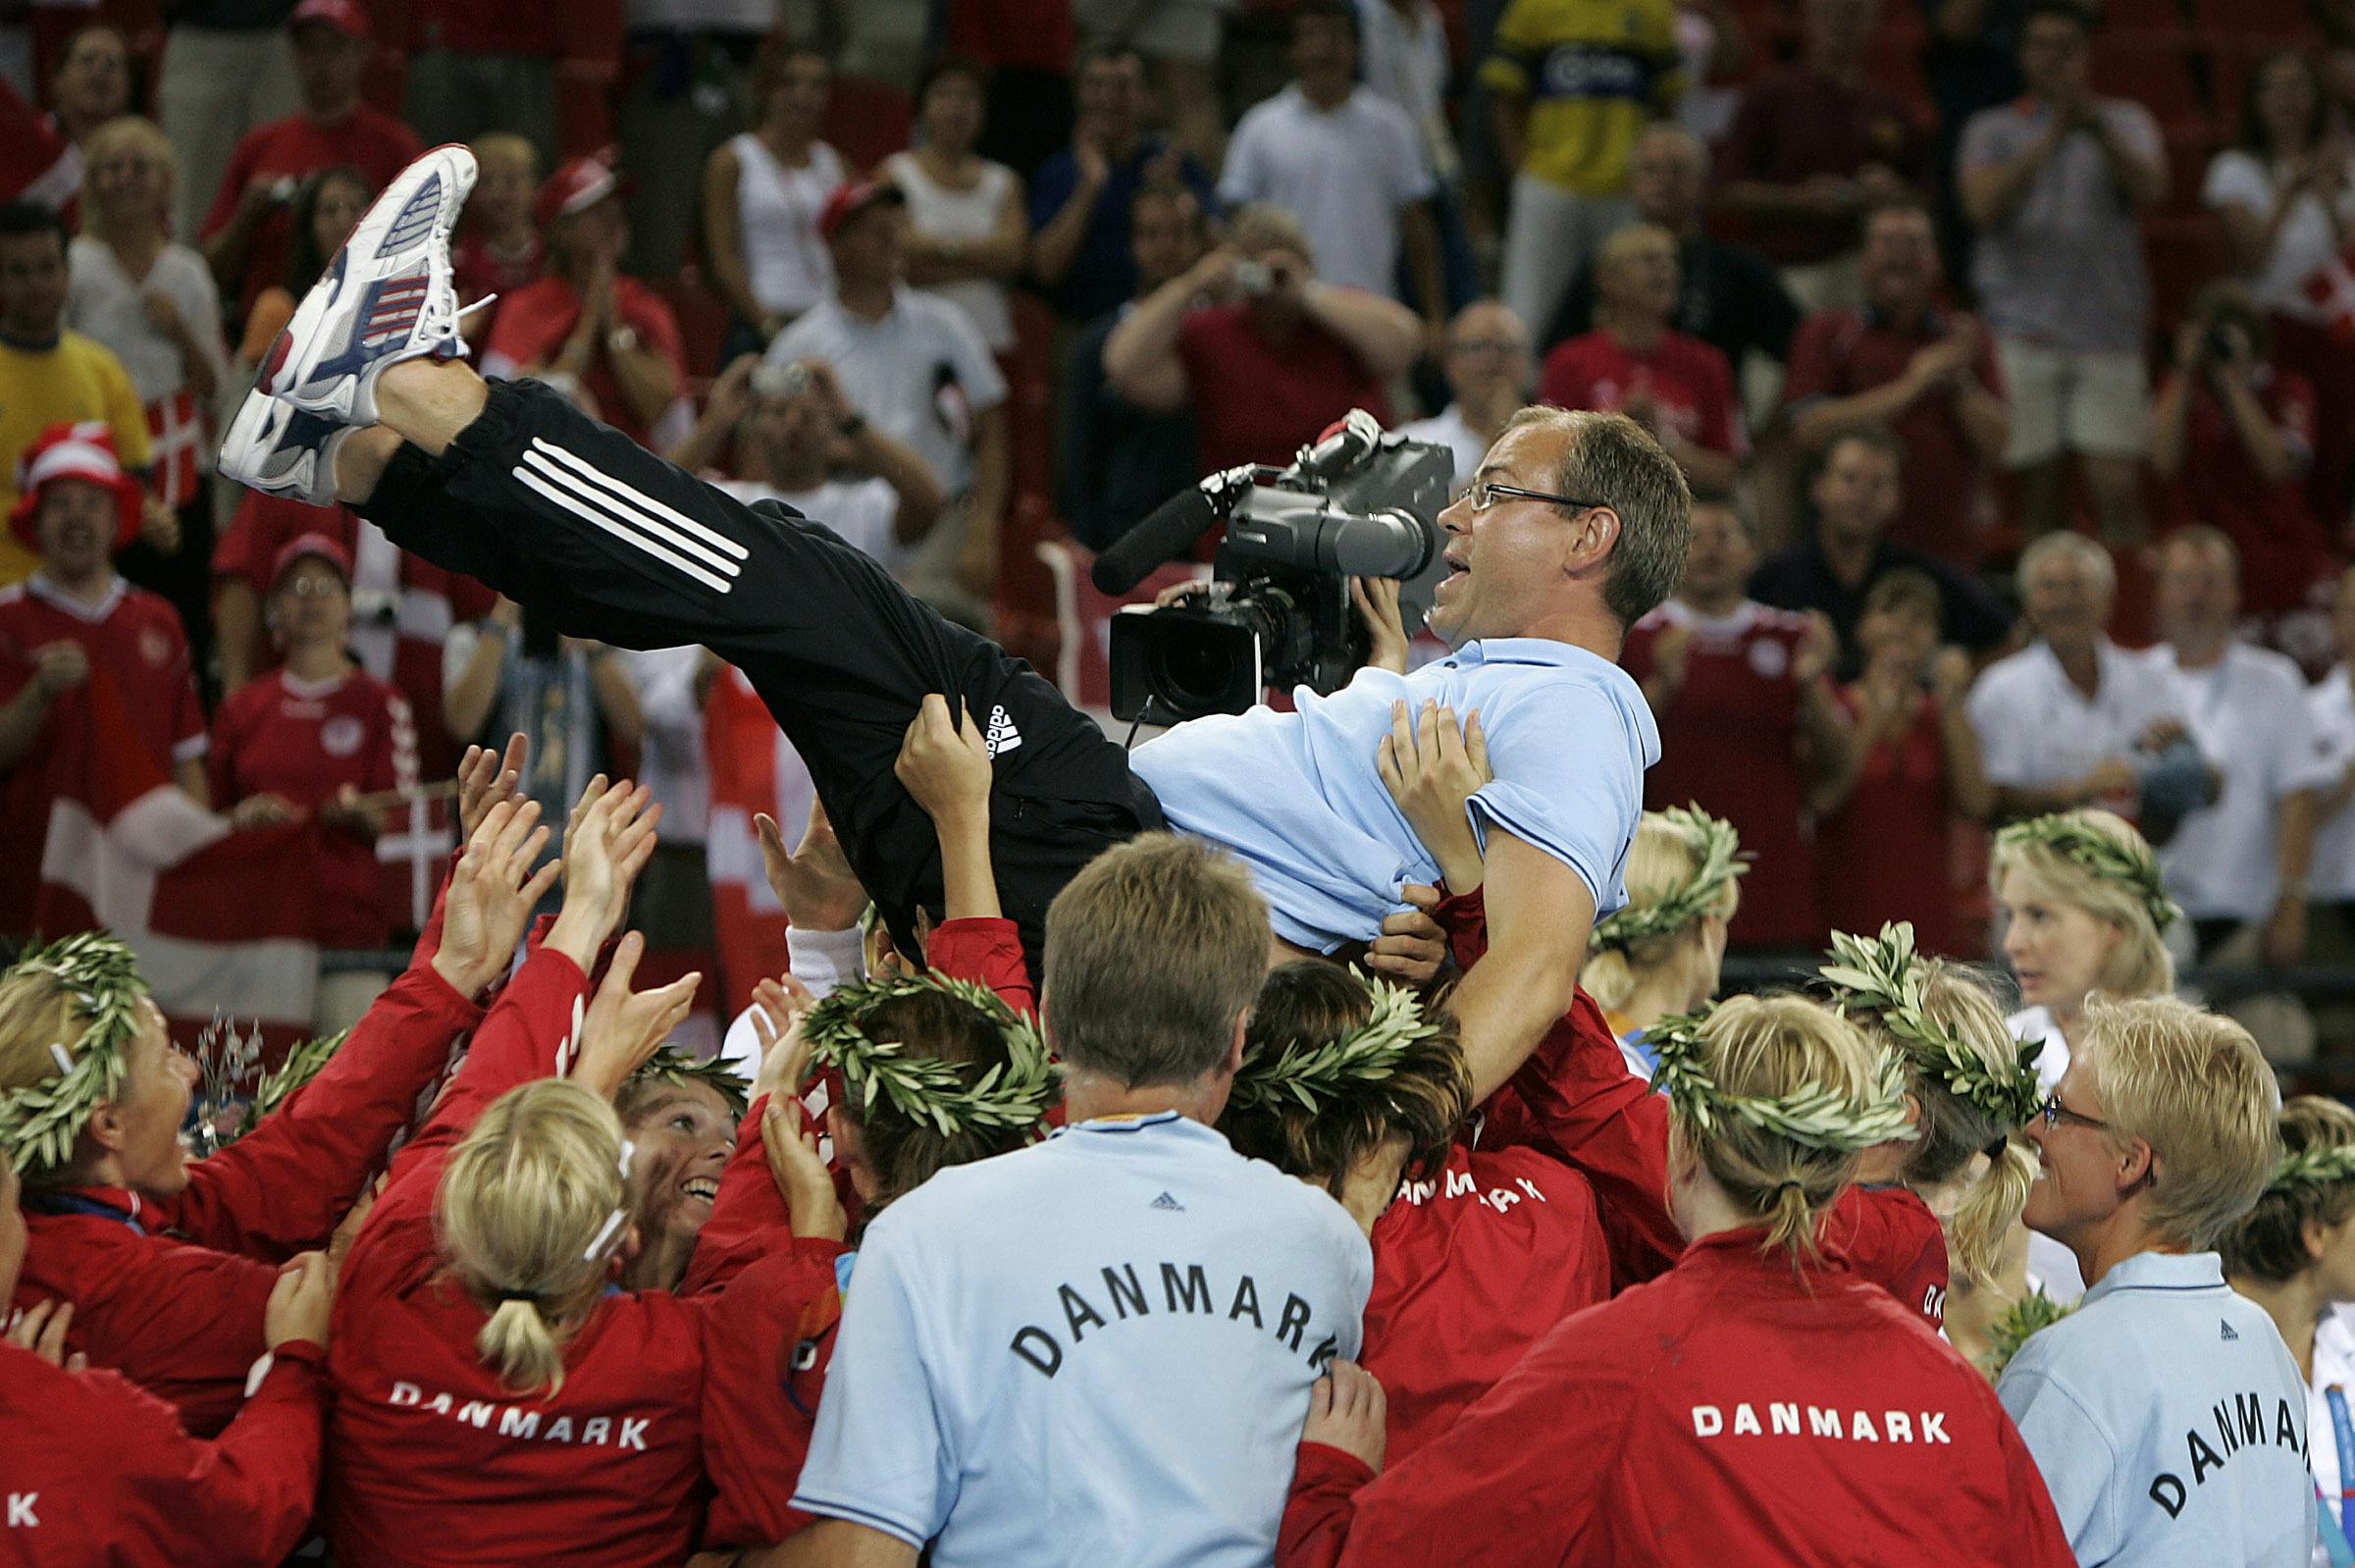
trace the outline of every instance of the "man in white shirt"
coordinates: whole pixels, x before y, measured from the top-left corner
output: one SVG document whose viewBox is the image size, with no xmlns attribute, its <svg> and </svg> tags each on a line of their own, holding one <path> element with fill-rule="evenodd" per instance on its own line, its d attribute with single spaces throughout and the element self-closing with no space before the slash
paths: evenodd
<svg viewBox="0 0 2355 1568">
<path fill-rule="evenodd" d="M 1229 145 L 1219 195 L 1230 207 L 1256 201 L 1272 202 L 1299 216 L 1327 281 L 1396 298 L 1398 259 L 1403 248 L 1414 285 L 1411 302 L 1423 316 L 1433 344 L 1445 335 L 1447 312 L 1438 232 L 1428 204 L 1437 190 L 1414 122 L 1395 104 L 1357 83 L 1358 15 L 1347 0 L 1305 0 L 1293 9 L 1290 58 L 1296 80 L 1244 114 Z"/>
<path fill-rule="evenodd" d="M 2160 551 L 2157 609 L 2165 641 L 2143 656 L 2174 686 L 2182 714 L 2204 752 L 2223 772 L 2223 790 L 2215 804 L 2191 812 L 2158 854 L 2166 888 L 2192 920 L 2202 960 L 2247 928 L 2262 925 L 2262 956 L 2272 964 L 2294 964 L 2303 954 L 2309 859 L 2316 825 L 2316 791 L 2332 781 L 2332 771 L 2316 750 L 2300 671 L 2285 655 L 2233 639 L 2239 604 L 2238 554 L 2228 537 L 2204 525 L 2171 535 Z"/>
<path fill-rule="evenodd" d="M 795 1540 L 793 1561 L 915 1566 L 928 1542 L 938 1568 L 1047 1562 L 1260 1568 L 1272 1559 L 1311 1387 L 1334 1356 L 1356 1357 L 1373 1263 L 1363 1232 L 1329 1193 L 1236 1155 L 1212 1127 L 1229 1096 L 1270 937 L 1266 907 L 1239 863 L 1202 844 L 1154 833 L 1108 851 L 1068 883 L 1048 914 L 1043 1010 L 1050 1044 L 1065 1063 L 1067 1124 L 1043 1144 L 942 1172 L 876 1219 L 858 1257 L 811 1445 L 793 1503 L 820 1521 Z"/>
<path fill-rule="evenodd" d="M 998 532 L 1007 501 L 1010 471 L 1005 381 L 992 355 L 962 312 L 934 295 L 911 290 L 904 285 L 905 200 L 890 184 L 854 183 L 837 189 L 818 221 L 834 263 L 835 289 L 771 341 L 764 363 L 781 370 L 801 360 L 820 360 L 831 367 L 852 410 L 915 450 L 929 466 L 942 491 L 960 505 L 908 569 L 912 588 L 954 617 L 977 624 L 986 618 L 987 597 L 995 579 Z"/>
<path fill-rule="evenodd" d="M 2107 551 L 2086 537 L 2065 531 L 2041 537 L 2023 552 L 2018 569 L 2026 616 L 2038 641 L 1986 668 L 1966 702 L 1999 816 L 2029 816 L 2096 804 L 2132 819 L 2138 814 L 2141 777 L 2183 731 L 2181 697 L 2161 671 L 2117 648 L 2106 635 L 2115 597 L 2115 571 Z"/>
<path fill-rule="evenodd" d="M 1451 495 L 1459 496 L 1468 488 L 1486 453 L 1535 386 L 1536 365 L 1527 329 L 1509 308 L 1496 299 L 1481 299 L 1458 311 L 1448 329 L 1444 369 L 1453 400 L 1438 415 L 1401 426 L 1400 433 L 1410 439 L 1447 445 L 1455 457 Z"/>
<path fill-rule="evenodd" d="M 2310 900 L 2316 908 L 2316 958 L 2320 961 L 2355 954 L 2355 810 L 2348 809 L 2355 800 L 2355 685 L 2349 674 L 2355 667 L 2355 568 L 2342 576 L 2331 621 L 2341 660 L 2323 681 L 2310 688 L 2306 698 L 2319 767 L 2325 775 L 2316 806 L 2317 830 L 2310 862 Z"/>
</svg>

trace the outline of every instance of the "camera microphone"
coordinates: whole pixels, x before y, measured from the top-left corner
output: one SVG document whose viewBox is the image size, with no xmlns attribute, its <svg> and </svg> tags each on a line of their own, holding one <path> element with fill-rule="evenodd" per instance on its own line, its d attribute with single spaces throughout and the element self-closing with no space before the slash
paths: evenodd
<svg viewBox="0 0 2355 1568">
<path fill-rule="evenodd" d="M 1255 469 L 1247 465 L 1214 474 L 1160 505 L 1095 558 L 1090 578 L 1099 592 L 1115 596 L 1125 594 L 1161 565 L 1188 551 L 1201 534 L 1224 518 L 1236 496 L 1248 487 Z"/>
<path fill-rule="evenodd" d="M 1327 428 L 1313 444 L 1301 447 L 1283 478 L 1325 483 L 1339 478 L 1357 466 L 1375 447 L 1385 433 L 1379 421 L 1364 409 L 1352 409 L 1341 419 Z"/>
</svg>

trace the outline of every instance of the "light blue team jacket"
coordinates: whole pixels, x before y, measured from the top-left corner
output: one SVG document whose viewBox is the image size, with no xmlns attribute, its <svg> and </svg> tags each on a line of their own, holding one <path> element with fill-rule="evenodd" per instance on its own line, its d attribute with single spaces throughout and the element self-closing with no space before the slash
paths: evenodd
<svg viewBox="0 0 2355 1568">
<path fill-rule="evenodd" d="M 2145 1568 L 2307 1568 L 2316 1535 L 2315 1492 L 2307 1465 L 2306 1393 L 2294 1362 L 2268 1315 L 2225 1285 L 2218 1253 L 2137 1254 L 2115 1267 L 2087 1291 L 2076 1313 L 2030 1338 L 2005 1371 L 1997 1390 L 2036 1459 L 2070 1543 L 2084 1568 L 2116 1562 Z"/>
</svg>

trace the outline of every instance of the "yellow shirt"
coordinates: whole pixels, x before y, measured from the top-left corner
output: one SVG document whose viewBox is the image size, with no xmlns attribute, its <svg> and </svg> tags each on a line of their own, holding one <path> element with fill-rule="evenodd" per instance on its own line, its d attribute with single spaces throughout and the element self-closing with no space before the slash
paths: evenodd
<svg viewBox="0 0 2355 1568">
<path fill-rule="evenodd" d="M 1494 33 L 1493 51 L 1483 67 L 1482 79 L 1494 91 L 1529 104 L 1525 171 L 1576 194 L 1614 195 L 1626 190 L 1633 144 L 1647 124 L 1672 107 L 1685 86 L 1674 37 L 1674 0 L 1511 0 Z"/>
<path fill-rule="evenodd" d="M 130 377 L 113 352 L 95 340 L 68 329 L 53 349 L 29 349 L 0 339 L 0 522 L 16 504 L 22 455 L 51 423 L 101 419 L 111 427 L 119 458 L 127 469 L 144 468 L 151 461 L 147 418 Z M 23 547 L 10 531 L 0 527 L 0 587 L 14 584 L 31 575 L 40 557 Z"/>
</svg>

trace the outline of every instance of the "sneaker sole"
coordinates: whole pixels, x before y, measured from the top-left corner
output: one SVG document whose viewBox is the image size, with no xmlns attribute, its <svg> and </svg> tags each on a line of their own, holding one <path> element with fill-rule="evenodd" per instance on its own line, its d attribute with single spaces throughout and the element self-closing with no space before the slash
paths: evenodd
<svg viewBox="0 0 2355 1568">
<path fill-rule="evenodd" d="M 219 468 L 224 475 L 257 492 L 292 498 L 317 507 L 337 504 L 332 491 L 323 498 L 318 493 L 320 481 L 319 463 L 333 461 L 333 444 L 291 451 L 285 462 L 274 469 L 270 459 L 288 449 L 280 443 L 287 424 L 296 414 L 292 406 L 258 389 L 248 394 L 229 428 L 219 453 Z"/>
<path fill-rule="evenodd" d="M 319 283 L 312 287 L 265 359 L 256 388 L 306 411 L 355 425 L 375 422 L 371 373 L 393 361 L 387 347 L 413 333 L 438 287 L 449 288 L 447 243 L 475 179 L 474 159 L 464 148 L 453 145 L 434 148 L 410 165 L 369 208 Z"/>
</svg>

